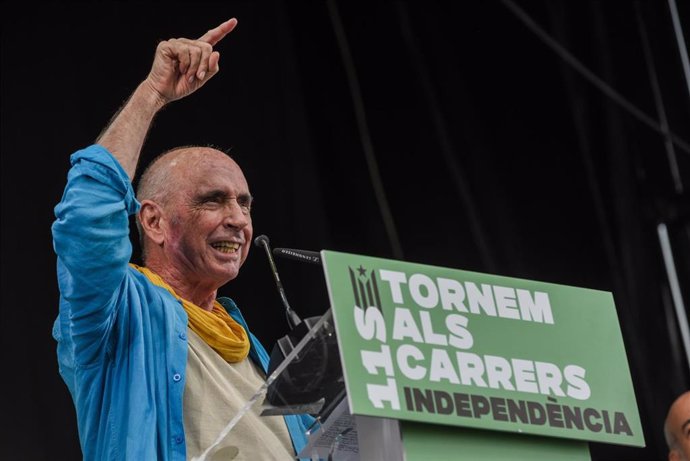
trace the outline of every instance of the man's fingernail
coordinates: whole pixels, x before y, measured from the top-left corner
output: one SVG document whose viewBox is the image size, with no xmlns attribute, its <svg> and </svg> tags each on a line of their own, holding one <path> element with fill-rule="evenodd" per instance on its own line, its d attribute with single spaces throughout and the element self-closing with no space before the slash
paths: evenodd
<svg viewBox="0 0 690 461">
<path fill-rule="evenodd" d="M 188 80 L 189 83 L 192 83 L 194 80 L 194 75 L 191 75 Z"/>
<path fill-rule="evenodd" d="M 201 71 L 199 74 L 199 80 L 203 80 L 206 74 L 206 72 L 205 71 Z"/>
</svg>

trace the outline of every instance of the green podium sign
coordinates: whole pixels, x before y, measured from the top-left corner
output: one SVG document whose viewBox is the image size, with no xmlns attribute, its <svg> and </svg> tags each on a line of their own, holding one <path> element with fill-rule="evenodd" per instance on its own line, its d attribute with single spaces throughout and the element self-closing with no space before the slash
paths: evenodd
<svg viewBox="0 0 690 461">
<path fill-rule="evenodd" d="M 636 446 L 645 445 L 627 360 L 612 295 L 608 292 L 323 250 L 322 257 L 335 322 L 350 407 L 353 414 L 428 423 Z"/>
</svg>

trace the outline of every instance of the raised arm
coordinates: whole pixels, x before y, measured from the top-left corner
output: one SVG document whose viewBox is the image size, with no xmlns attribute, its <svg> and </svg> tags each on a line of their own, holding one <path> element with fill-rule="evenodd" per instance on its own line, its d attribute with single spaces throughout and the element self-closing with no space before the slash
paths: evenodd
<svg viewBox="0 0 690 461">
<path fill-rule="evenodd" d="M 56 219 L 52 225 L 53 243 L 57 257 L 57 274 L 61 297 L 58 336 L 65 335 L 73 338 L 73 361 L 81 365 L 95 363 L 102 355 L 112 327 L 118 296 L 122 294 L 132 250 L 129 235 L 129 218 L 138 208 L 131 182 L 142 146 L 153 117 L 165 104 L 188 95 L 197 90 L 218 72 L 219 54 L 212 48 L 235 27 L 237 21 L 232 19 L 209 31 L 197 40 L 175 39 L 162 42 L 158 45 L 149 75 L 139 85 L 99 138 L 98 143 L 74 153 L 70 157 L 71 166 L 63 196 L 55 208 Z"/>
<path fill-rule="evenodd" d="M 97 139 L 97 143 L 103 146 L 114 155 L 131 179 L 133 179 L 142 147 L 152 121 L 157 112 L 168 103 L 186 97 L 204 85 L 219 71 L 219 52 L 214 50 L 214 46 L 235 28 L 237 20 L 232 18 L 207 32 L 196 40 L 182 38 L 163 41 L 157 47 L 151 69 L 145 80 L 141 82 L 123 106 L 115 115 L 109 124 Z"/>
</svg>

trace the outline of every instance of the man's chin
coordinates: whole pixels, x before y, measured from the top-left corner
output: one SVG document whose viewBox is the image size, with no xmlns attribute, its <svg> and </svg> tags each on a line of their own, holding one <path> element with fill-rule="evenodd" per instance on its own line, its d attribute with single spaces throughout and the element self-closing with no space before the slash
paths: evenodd
<svg viewBox="0 0 690 461">
<path fill-rule="evenodd" d="M 230 268 L 224 267 L 215 271 L 213 278 L 215 280 L 222 286 L 235 279 L 239 274 L 239 268 Z"/>
<path fill-rule="evenodd" d="M 239 275 L 241 263 L 238 261 L 219 261 L 215 260 L 210 264 L 207 263 L 204 267 L 199 267 L 199 271 L 197 273 L 200 279 L 206 281 L 210 282 L 219 287 L 235 279 Z"/>
</svg>

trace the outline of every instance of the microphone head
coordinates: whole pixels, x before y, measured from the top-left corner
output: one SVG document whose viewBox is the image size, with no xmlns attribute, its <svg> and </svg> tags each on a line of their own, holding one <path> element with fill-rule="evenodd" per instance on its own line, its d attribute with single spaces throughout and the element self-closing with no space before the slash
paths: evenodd
<svg viewBox="0 0 690 461">
<path fill-rule="evenodd" d="M 319 252 L 314 251 L 302 250 L 286 248 L 273 248 L 273 254 L 277 256 L 285 257 L 291 259 L 303 262 L 308 262 L 314 264 L 321 265 L 321 258 Z"/>
<path fill-rule="evenodd" d="M 263 245 L 267 245 L 269 244 L 269 240 L 267 236 L 262 234 L 262 235 L 257 236 L 254 240 L 254 244 L 258 247 L 262 247 Z"/>
</svg>

